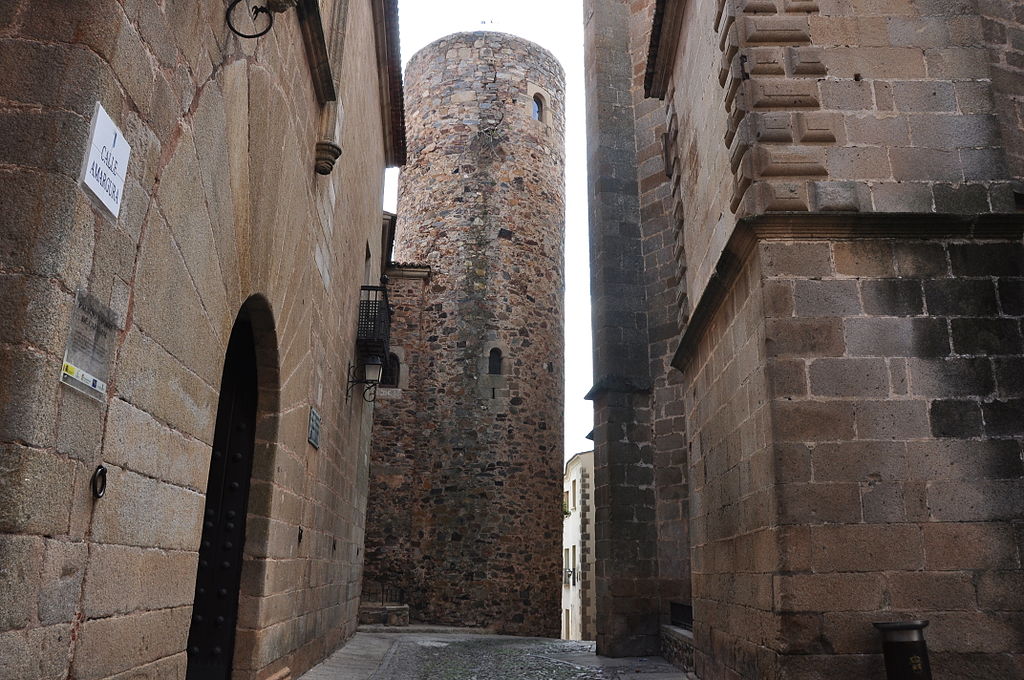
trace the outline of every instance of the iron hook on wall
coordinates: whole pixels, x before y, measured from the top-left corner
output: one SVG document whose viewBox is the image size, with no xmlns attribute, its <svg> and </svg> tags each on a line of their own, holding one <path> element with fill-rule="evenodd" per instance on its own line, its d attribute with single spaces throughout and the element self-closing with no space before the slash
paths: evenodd
<svg viewBox="0 0 1024 680">
<path fill-rule="evenodd" d="M 248 39 L 261 37 L 266 34 L 272 29 L 274 21 L 274 13 L 280 13 L 296 6 L 298 0 L 267 0 L 266 6 L 253 6 L 249 12 L 255 27 L 259 20 L 260 15 L 266 15 L 266 26 L 254 33 L 245 33 L 237 29 L 232 18 L 238 5 L 245 0 L 233 0 L 226 10 L 226 21 L 230 30 L 239 37 Z"/>
</svg>

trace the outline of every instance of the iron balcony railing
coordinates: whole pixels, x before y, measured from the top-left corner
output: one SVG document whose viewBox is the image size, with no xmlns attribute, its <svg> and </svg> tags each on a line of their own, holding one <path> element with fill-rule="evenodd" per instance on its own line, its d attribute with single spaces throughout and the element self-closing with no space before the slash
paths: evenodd
<svg viewBox="0 0 1024 680">
<path fill-rule="evenodd" d="M 386 604 L 406 604 L 405 591 L 403 588 L 379 581 L 364 581 L 362 589 L 362 603 L 367 604 L 379 602 L 382 606 Z"/>
<path fill-rule="evenodd" d="M 362 354 L 369 356 L 379 356 L 383 361 L 387 359 L 389 352 L 391 313 L 386 286 L 362 286 L 360 292 L 359 311 L 357 337 L 357 347 Z"/>
</svg>

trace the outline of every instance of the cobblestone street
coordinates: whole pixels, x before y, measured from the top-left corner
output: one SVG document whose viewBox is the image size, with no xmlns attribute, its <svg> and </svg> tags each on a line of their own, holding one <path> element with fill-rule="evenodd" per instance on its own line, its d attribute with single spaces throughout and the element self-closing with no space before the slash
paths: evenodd
<svg viewBox="0 0 1024 680">
<path fill-rule="evenodd" d="M 594 643 L 505 636 L 438 633 L 382 633 L 360 632 L 341 649 L 324 662 L 303 676 L 301 680 L 621 680 L 627 678 L 642 680 L 688 680 L 685 674 L 658 657 L 614 659 L 599 657 L 594 653 Z"/>
</svg>

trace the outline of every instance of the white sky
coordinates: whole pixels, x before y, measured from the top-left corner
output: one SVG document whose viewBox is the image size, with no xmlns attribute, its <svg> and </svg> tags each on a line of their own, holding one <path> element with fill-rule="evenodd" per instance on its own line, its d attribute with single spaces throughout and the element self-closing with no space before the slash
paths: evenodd
<svg viewBox="0 0 1024 680">
<path fill-rule="evenodd" d="M 566 127 L 566 373 L 565 458 L 594 447 L 585 437 L 593 426 L 592 404 L 582 398 L 592 385 L 592 367 L 587 207 L 585 128 L 583 77 L 583 25 L 581 0 L 518 0 L 514 2 L 487 0 L 399 0 L 403 65 L 417 51 L 440 37 L 460 31 L 488 30 L 510 33 L 534 42 L 554 53 L 565 69 L 567 82 Z M 385 210 L 395 211 L 398 171 L 389 171 L 384 203 Z"/>
</svg>

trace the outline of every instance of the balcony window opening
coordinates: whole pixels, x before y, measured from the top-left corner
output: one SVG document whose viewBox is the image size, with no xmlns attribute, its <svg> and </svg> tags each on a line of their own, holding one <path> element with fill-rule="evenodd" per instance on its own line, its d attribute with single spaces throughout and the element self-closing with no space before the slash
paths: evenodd
<svg viewBox="0 0 1024 680">
<path fill-rule="evenodd" d="M 502 375 L 502 359 L 503 359 L 501 350 L 497 348 L 490 349 L 488 364 L 488 374 L 495 375 Z"/>
</svg>

